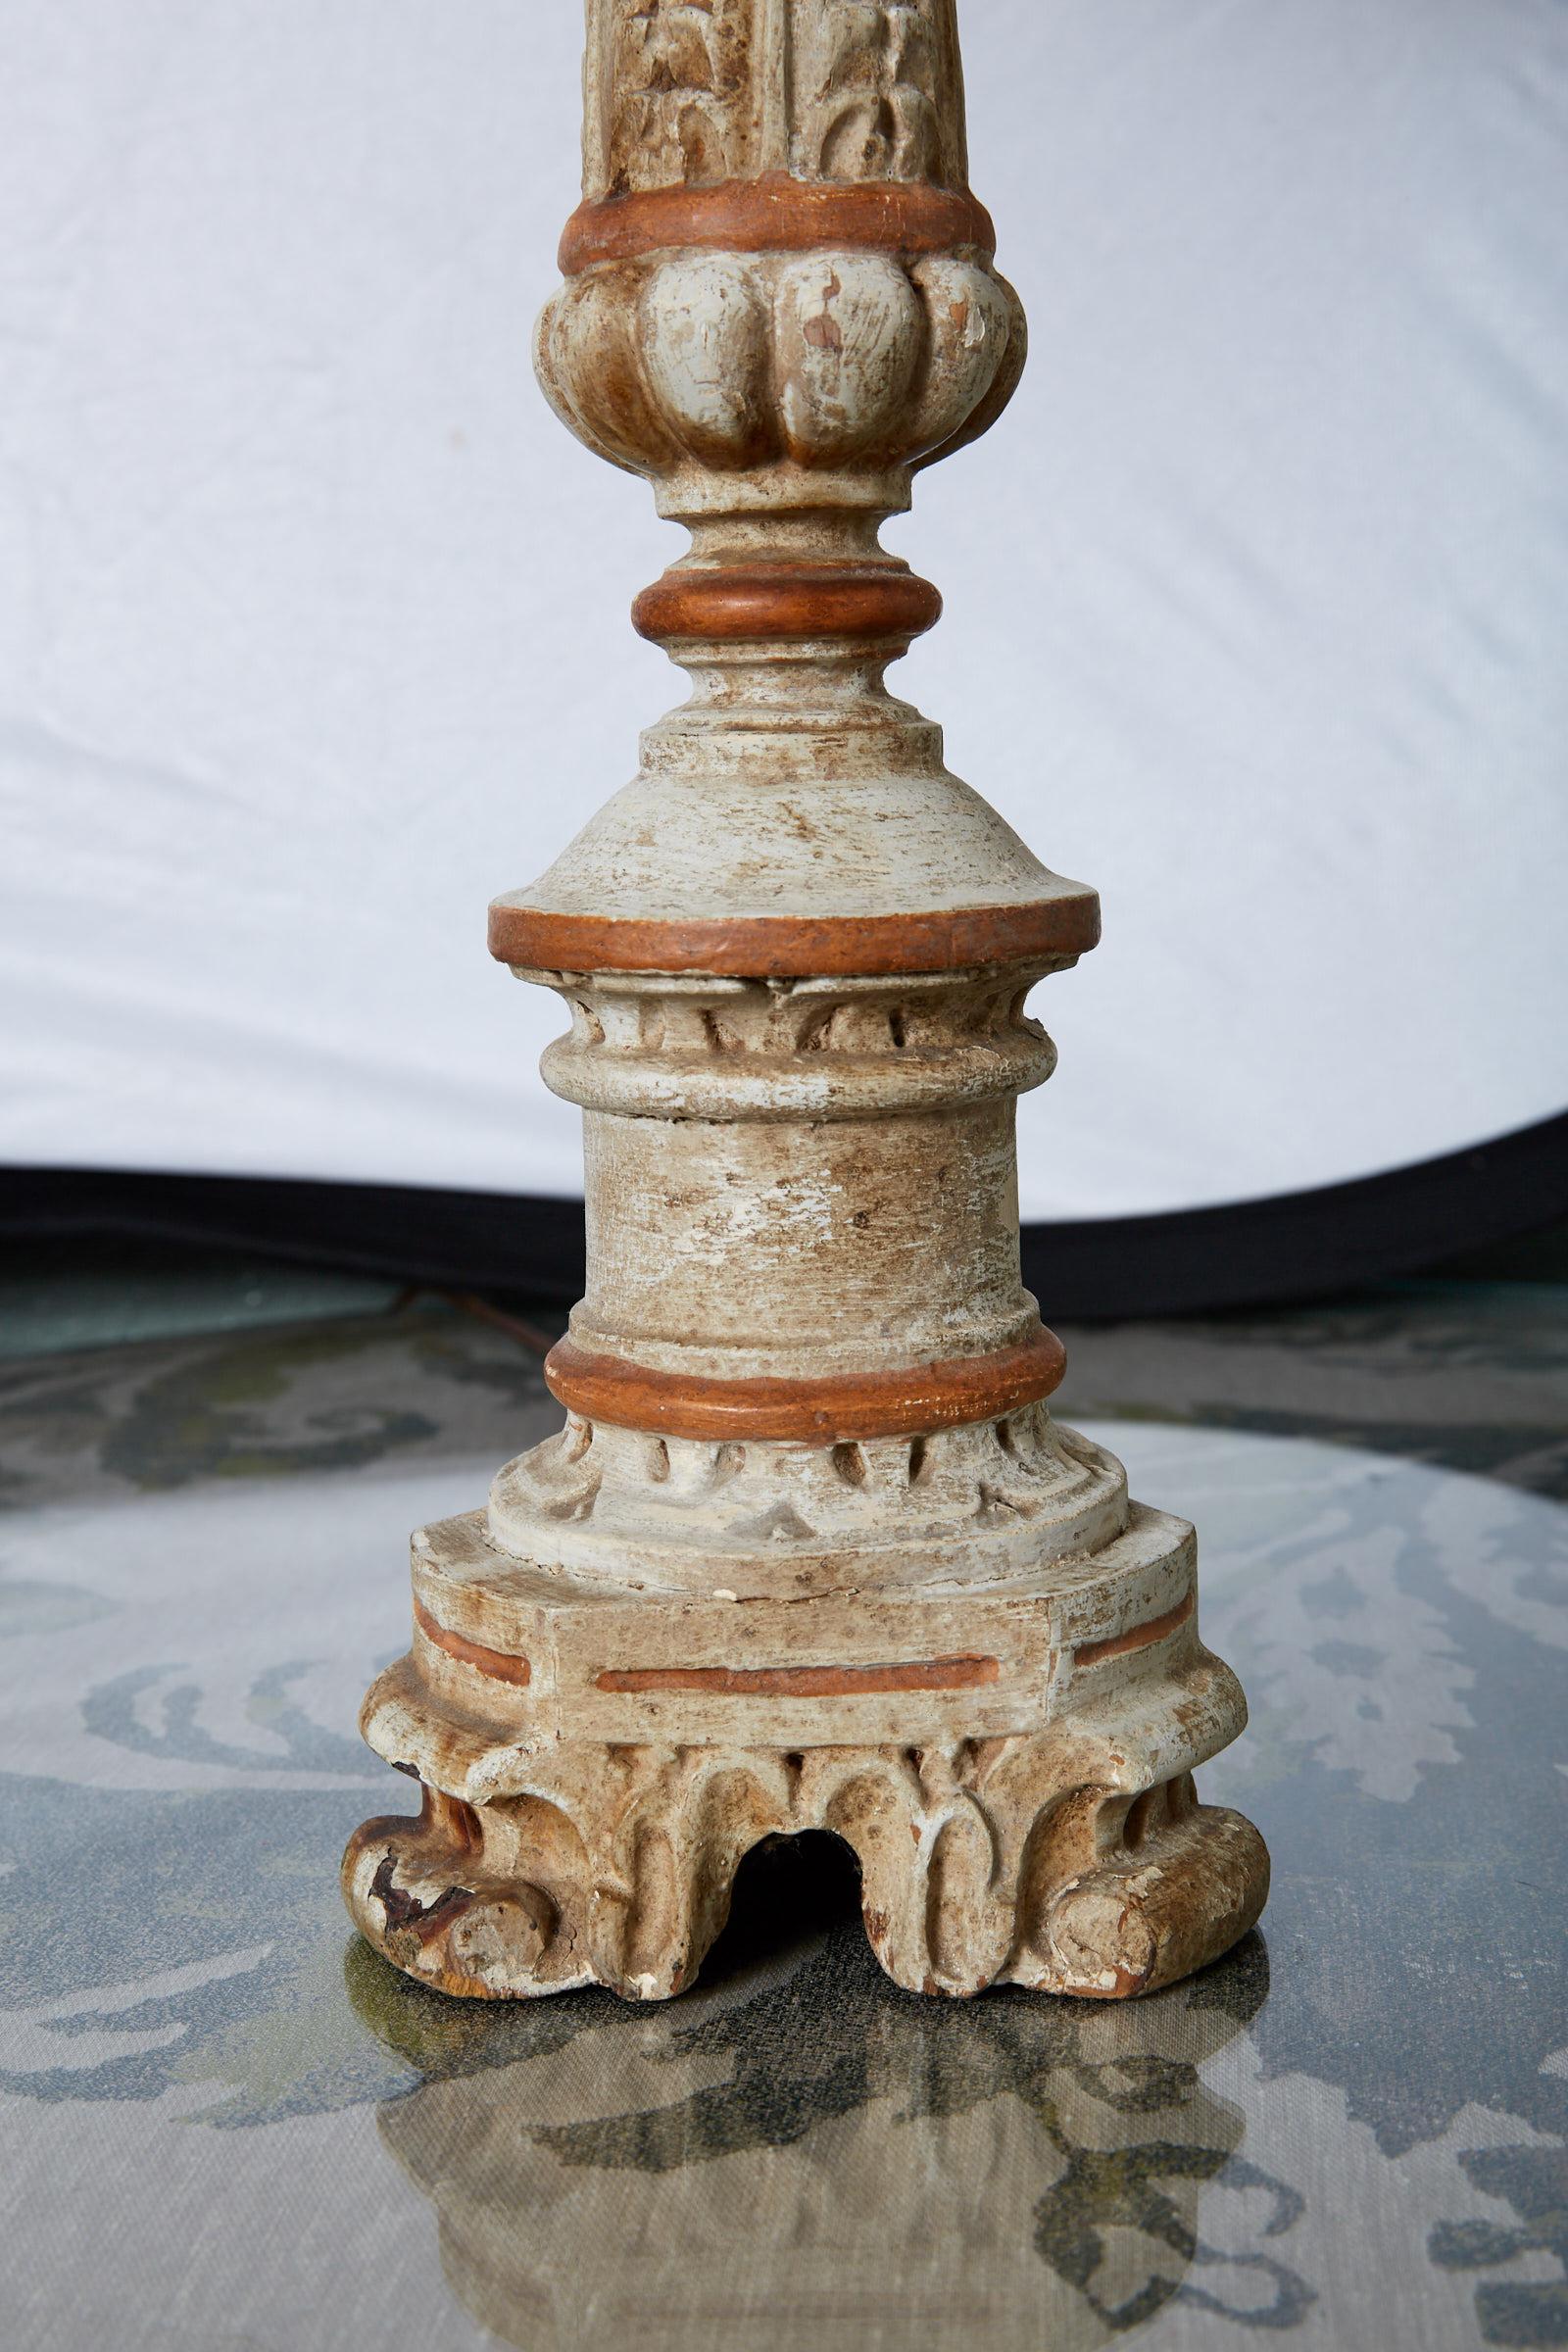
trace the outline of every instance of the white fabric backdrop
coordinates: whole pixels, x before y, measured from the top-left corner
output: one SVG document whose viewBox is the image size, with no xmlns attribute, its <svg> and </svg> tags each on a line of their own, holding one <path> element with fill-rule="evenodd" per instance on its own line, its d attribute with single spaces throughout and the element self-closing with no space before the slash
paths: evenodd
<svg viewBox="0 0 1568 2352">
<path fill-rule="evenodd" d="M 561 0 L 0 0 L 0 756 L 7 841 L 0 918 L 0 1159 L 566 1192 L 577 1190 L 577 1119 L 532 1074 L 557 1008 L 509 983 L 482 950 L 485 900 L 537 872 L 634 764 L 634 730 L 679 696 L 679 676 L 629 632 L 627 600 L 680 549 L 641 487 L 579 451 L 531 386 L 526 339 L 575 190 L 579 7 Z M 945 590 L 949 615 L 894 681 L 948 726 L 950 758 L 1055 865 L 1102 887 L 1106 943 L 1036 1001 L 1062 1048 L 1058 1077 L 1023 1107 L 1024 1212 L 1037 1218 L 1147 1211 L 1294 1190 L 1426 1157 L 1563 1108 L 1568 801 L 1568 9 L 1552 0 L 968 0 L 964 15 L 976 177 L 1035 328 L 1025 386 L 990 441 L 926 478 L 889 541 Z"/>
</svg>

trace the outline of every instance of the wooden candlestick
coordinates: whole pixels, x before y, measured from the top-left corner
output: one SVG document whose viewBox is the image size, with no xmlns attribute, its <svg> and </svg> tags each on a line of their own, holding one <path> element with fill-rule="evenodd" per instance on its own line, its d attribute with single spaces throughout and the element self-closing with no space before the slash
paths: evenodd
<svg viewBox="0 0 1568 2352">
<path fill-rule="evenodd" d="M 565 1000 L 572 1028 L 544 1057 L 547 1084 L 584 1109 L 589 1286 L 546 1370 L 565 1427 L 499 1473 L 487 1508 L 414 1536 L 415 1646 L 372 1687 L 361 1721 L 372 1747 L 423 1785 L 422 1816 L 366 1824 L 344 1859 L 348 1904 L 367 1937 L 402 1969 L 449 1991 L 510 1998 L 594 1983 L 645 1999 L 689 1985 L 725 1917 L 738 1862 L 769 1833 L 836 1831 L 859 1857 L 867 1934 L 887 1972 L 907 1988 L 966 1995 L 993 1982 L 1113 1997 L 1163 1984 L 1223 1952 L 1261 1911 L 1268 1856 L 1250 1823 L 1196 1802 L 1191 1772 L 1243 1728 L 1241 1689 L 1198 1639 L 1193 1529 L 1129 1501 L 1121 1465 L 1048 1414 L 1064 1356 L 1019 1281 L 1014 1098 L 1050 1075 L 1054 1049 L 1023 1007 L 1029 988 L 1097 942 L 1096 895 L 1052 873 L 943 761 L 940 730 L 884 689 L 884 671 L 940 613 L 937 592 L 879 547 L 879 523 L 908 506 L 911 476 L 995 421 L 1023 366 L 1024 320 L 968 180 L 953 0 L 588 0 L 584 196 L 561 246 L 565 282 L 539 322 L 537 371 L 558 414 L 591 449 L 654 482 L 660 514 L 688 525 L 692 550 L 636 601 L 635 622 L 691 674 L 692 698 L 643 736 L 642 766 L 539 882 L 491 908 L 492 953 Z"/>
</svg>

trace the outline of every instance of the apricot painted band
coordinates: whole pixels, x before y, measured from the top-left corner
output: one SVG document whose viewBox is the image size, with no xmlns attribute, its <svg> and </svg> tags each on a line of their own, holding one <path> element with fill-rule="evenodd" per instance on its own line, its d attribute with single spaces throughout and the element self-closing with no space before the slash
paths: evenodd
<svg viewBox="0 0 1568 2352">
<path fill-rule="evenodd" d="M 711 1442 L 780 1442 L 821 1446 L 893 1437 L 916 1437 L 958 1425 L 996 1419 L 1048 1396 L 1059 1384 L 1065 1368 L 1064 1348 L 1054 1334 L 1041 1326 L 1023 1344 L 983 1356 L 946 1359 L 905 1368 L 809 1380 L 694 1378 L 585 1350 L 569 1338 L 558 1343 L 545 1362 L 545 1380 L 560 1403 L 583 1418 L 662 1436 Z"/>
<path fill-rule="evenodd" d="M 801 181 L 781 172 L 703 187 L 672 187 L 585 201 L 571 217 L 561 239 L 559 266 L 569 278 L 598 263 L 631 260 L 658 250 L 699 249 L 764 253 L 833 248 L 865 248 L 913 257 L 973 248 L 993 257 L 997 238 L 990 215 L 972 194 L 914 182 L 833 183 Z"/>
<path fill-rule="evenodd" d="M 903 565 L 772 563 L 700 570 L 670 569 L 637 597 L 631 610 L 634 625 L 642 636 L 660 644 L 687 638 L 728 640 L 891 639 L 906 642 L 933 627 L 942 614 L 942 599 L 936 588 Z"/>
<path fill-rule="evenodd" d="M 1190 1621 L 1195 1614 L 1197 1603 L 1196 1587 L 1171 1608 L 1114 1636 L 1079 1644 L 1072 1653 L 1075 1666 L 1082 1668 L 1094 1666 L 1152 1645 L 1166 1639 Z"/>
<path fill-rule="evenodd" d="M 872 1695 L 910 1691 L 947 1691 L 987 1687 L 1001 1680 L 1002 1664 L 996 1656 L 968 1653 L 941 1658 L 870 1664 L 840 1664 L 757 1668 L 705 1666 L 607 1669 L 596 1676 L 596 1688 L 607 1692 L 630 1694 L 691 1693 L 722 1697 L 812 1697 Z"/>
<path fill-rule="evenodd" d="M 416 1628 L 433 1646 L 489 1678 L 520 1688 L 526 1687 L 531 1678 L 531 1666 L 527 1657 L 518 1653 L 503 1652 L 479 1643 L 440 1623 L 416 1596 L 414 1603 L 414 1617 Z"/>
<path fill-rule="evenodd" d="M 920 974 L 1018 963 L 1069 961 L 1097 946 L 1101 931 L 1098 895 L 1085 887 L 1066 886 L 1049 898 L 1015 904 L 879 915 L 777 915 L 689 918 L 610 917 L 533 907 L 517 899 L 500 898 L 489 908 L 488 942 L 491 956 L 513 967 L 553 972 L 700 973 L 762 979 Z"/>
</svg>

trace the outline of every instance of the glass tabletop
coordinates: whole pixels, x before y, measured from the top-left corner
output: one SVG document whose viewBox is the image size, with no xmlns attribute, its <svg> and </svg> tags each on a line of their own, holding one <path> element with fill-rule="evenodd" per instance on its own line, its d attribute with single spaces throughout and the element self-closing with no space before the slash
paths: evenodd
<svg viewBox="0 0 1568 2352">
<path fill-rule="evenodd" d="M 452 2002 L 404 1981 L 352 1935 L 335 1886 L 339 1849 L 368 1811 L 404 1809 L 405 1789 L 357 1741 L 354 1715 L 370 1674 L 406 1645 L 408 1530 L 481 1499 L 499 1455 L 463 1408 L 475 1377 L 424 1333 L 391 1381 L 317 1331 L 244 1356 L 216 1346 L 154 1381 L 135 1350 L 66 1359 L 6 1392 L 11 1508 L 0 1518 L 0 2180 L 6 2340 L 26 2352 L 309 2352 L 347 2344 L 479 2347 L 1101 2346 L 1122 2338 L 1157 2352 L 1249 2341 L 1388 2349 L 1568 2343 L 1568 1506 L 1499 1481 L 1317 1439 L 1131 1421 L 1088 1424 L 1128 1461 L 1135 1493 L 1200 1525 L 1204 1637 L 1238 1668 L 1253 1709 L 1249 1736 L 1199 1777 L 1202 1794 L 1244 1808 L 1272 1845 L 1275 1888 L 1259 1932 L 1195 1981 L 1113 2007 L 1002 1991 L 956 2005 L 906 1996 L 879 1975 L 858 1924 L 853 1862 L 831 1838 L 779 1841 L 744 1865 L 730 1928 L 689 1996 L 638 2010 L 594 1990 L 509 2008 Z M 483 1374 L 514 1434 L 540 1414 L 535 1376 Z"/>
</svg>

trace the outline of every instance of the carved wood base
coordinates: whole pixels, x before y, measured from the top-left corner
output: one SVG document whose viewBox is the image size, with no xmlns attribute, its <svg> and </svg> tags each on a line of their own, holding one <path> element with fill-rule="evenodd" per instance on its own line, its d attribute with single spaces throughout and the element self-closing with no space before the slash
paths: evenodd
<svg viewBox="0 0 1568 2352">
<path fill-rule="evenodd" d="M 861 1867 L 865 1931 L 882 1968 L 906 1990 L 966 1997 L 995 1983 L 1108 2000 L 1156 1989 L 1220 1956 L 1257 1920 L 1267 1893 L 1268 1857 L 1256 1830 L 1236 1812 L 1200 1805 L 1185 1772 L 1141 1793 L 1063 1782 L 1063 1754 L 1050 1739 L 1015 1738 L 946 1749 L 838 1748 L 806 1751 L 633 1748 L 564 1752 L 557 1799 L 529 1795 L 476 1808 L 426 1787 L 421 1816 L 367 1822 L 346 1852 L 343 1882 L 352 1913 L 368 1941 L 401 1970 L 448 1993 L 511 2000 L 598 1984 L 630 2000 L 667 1999 L 689 1986 L 727 1917 L 734 1875 L 749 1847 L 767 1836 L 829 1828 L 853 1845 Z M 573 1820 L 566 1784 L 595 1788 L 597 1802 Z"/>
<path fill-rule="evenodd" d="M 1256 1921 L 1267 1893 L 1268 1855 L 1250 1823 L 1196 1801 L 1192 1771 L 1240 1732 L 1246 1708 L 1234 1677 L 1198 1640 L 1194 1537 L 1185 1523 L 1131 1504 L 1122 1530 L 1096 1552 L 1019 1566 L 1000 1557 L 987 1574 L 790 1599 L 608 1589 L 597 1575 L 535 1568 L 497 1549 L 479 1513 L 415 1537 L 416 1645 L 369 1692 L 361 1723 L 373 1748 L 423 1785 L 422 1815 L 367 1823 L 344 1857 L 350 1912 L 372 1944 L 401 1969 L 451 1993 L 514 1999 L 596 1983 L 631 1999 L 668 1998 L 690 1984 L 725 1920 L 738 1865 L 762 1838 L 823 1829 L 846 1838 L 860 1862 L 866 1931 L 883 1968 L 906 1989 L 969 1996 L 994 1982 L 1110 1999 L 1157 1988 L 1217 1957 Z M 1118 1468 L 1080 1439 L 1070 1443 L 1099 1468 Z"/>
</svg>

